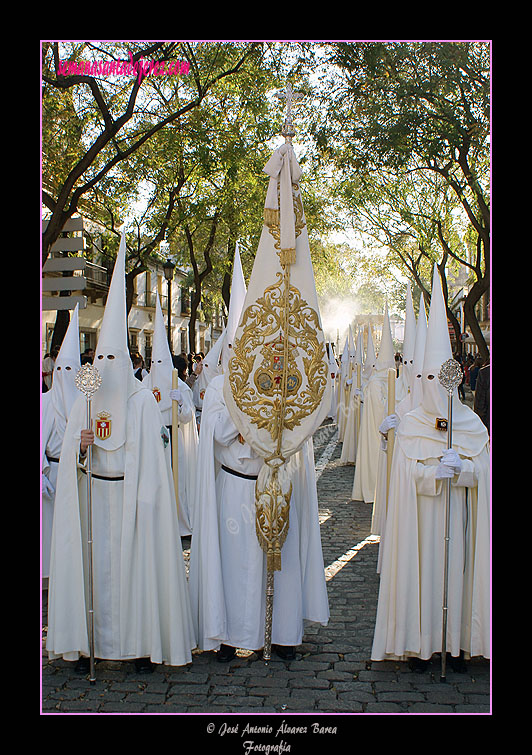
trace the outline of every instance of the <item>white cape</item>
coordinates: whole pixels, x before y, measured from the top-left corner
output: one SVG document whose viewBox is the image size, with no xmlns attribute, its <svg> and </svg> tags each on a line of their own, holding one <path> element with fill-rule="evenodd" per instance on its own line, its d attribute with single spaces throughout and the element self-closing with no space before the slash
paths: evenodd
<svg viewBox="0 0 532 755">
<path fill-rule="evenodd" d="M 93 480 L 93 509 L 95 625 L 95 657 L 122 660 L 147 656 L 155 663 L 182 665 L 191 662 L 191 651 L 196 645 L 191 615 L 184 562 L 179 533 L 169 453 L 169 439 L 152 393 L 139 386 L 128 400 L 125 445 L 115 451 L 104 451 L 93 446 L 93 472 L 108 476 L 124 475 L 124 481 Z M 86 603 L 87 580 L 86 569 L 86 500 L 87 480 L 78 463 L 80 431 L 86 426 L 86 400 L 82 395 L 74 405 L 66 430 L 58 473 L 50 571 L 47 649 L 51 658 L 63 657 L 67 660 L 77 660 L 80 654 L 89 655 Z"/>
</svg>

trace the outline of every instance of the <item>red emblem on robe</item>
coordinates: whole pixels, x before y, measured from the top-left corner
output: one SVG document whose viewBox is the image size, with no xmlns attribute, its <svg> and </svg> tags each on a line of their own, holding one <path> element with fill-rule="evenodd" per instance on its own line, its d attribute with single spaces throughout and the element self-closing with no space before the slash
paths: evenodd
<svg viewBox="0 0 532 755">
<path fill-rule="evenodd" d="M 106 412 L 101 412 L 96 416 L 95 429 L 95 435 L 101 440 L 105 440 L 110 437 L 111 433 L 111 423 L 110 414 Z"/>
</svg>

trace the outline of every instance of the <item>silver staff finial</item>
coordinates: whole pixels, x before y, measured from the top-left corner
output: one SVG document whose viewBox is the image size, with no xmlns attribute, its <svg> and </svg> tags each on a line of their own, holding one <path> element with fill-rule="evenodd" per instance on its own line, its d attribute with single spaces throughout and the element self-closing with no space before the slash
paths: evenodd
<svg viewBox="0 0 532 755">
<path fill-rule="evenodd" d="M 276 97 L 281 100 L 286 100 L 286 107 L 287 107 L 285 120 L 281 133 L 288 142 L 295 134 L 294 127 L 292 121 L 292 104 L 302 100 L 305 95 L 301 92 L 294 92 L 290 83 L 288 83 L 285 90 L 281 90 L 275 93 Z"/>
<path fill-rule="evenodd" d="M 101 376 L 96 368 L 91 363 L 86 363 L 80 368 L 75 377 L 75 386 L 89 399 L 91 399 L 93 394 L 98 390 L 101 384 L 102 380 Z"/>
<path fill-rule="evenodd" d="M 462 382 L 463 376 L 462 370 L 459 362 L 453 359 L 450 359 L 443 363 L 438 374 L 438 380 L 445 390 L 450 394 L 452 394 L 455 388 Z"/>
</svg>

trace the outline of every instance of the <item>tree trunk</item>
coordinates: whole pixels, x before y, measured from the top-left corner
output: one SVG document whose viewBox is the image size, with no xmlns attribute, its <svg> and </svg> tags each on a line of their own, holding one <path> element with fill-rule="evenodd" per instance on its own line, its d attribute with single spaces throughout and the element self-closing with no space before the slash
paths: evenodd
<svg viewBox="0 0 532 755">
<path fill-rule="evenodd" d="M 481 356 L 486 362 L 489 358 L 489 349 L 479 324 L 474 308 L 484 292 L 483 290 L 478 296 L 476 290 L 477 284 L 475 284 L 464 301 L 464 311 L 465 317 Z M 484 287 L 479 285 L 478 290 Z M 484 283 L 486 280 L 477 283 Z M 488 284 L 485 285 L 486 289 Z"/>
</svg>

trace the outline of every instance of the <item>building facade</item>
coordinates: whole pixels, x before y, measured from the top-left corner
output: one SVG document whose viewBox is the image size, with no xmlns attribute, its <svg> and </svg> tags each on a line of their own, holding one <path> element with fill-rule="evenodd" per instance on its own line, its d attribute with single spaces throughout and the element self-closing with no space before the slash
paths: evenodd
<svg viewBox="0 0 532 755">
<path fill-rule="evenodd" d="M 132 303 L 128 316 L 129 343 L 131 353 L 140 353 L 148 366 L 151 358 L 157 295 L 160 302 L 167 328 L 170 312 L 170 327 L 169 340 L 173 354 L 189 353 L 190 292 L 186 284 L 187 273 L 175 267 L 170 287 L 165 277 L 163 265 L 165 260 L 147 263 L 147 270 L 137 275 L 133 281 Z M 74 299 L 79 299 L 80 352 L 96 348 L 112 273 L 112 269 L 103 264 L 104 258 L 94 250 L 101 248 L 98 228 L 84 220 L 82 230 L 65 231 L 61 240 L 62 251 L 53 251 L 49 259 L 60 260 L 65 258 L 65 249 L 73 239 L 77 242 L 70 246 L 80 246 L 79 237 L 83 239 L 82 248 L 74 252 L 68 251 L 68 259 L 83 257 L 83 269 L 73 272 L 69 283 L 70 305 L 65 308 L 74 309 Z M 42 355 L 49 353 L 57 314 L 57 306 L 63 306 L 59 292 L 64 293 L 64 273 L 56 271 L 48 272 L 45 266 L 43 274 L 42 339 Z M 211 324 L 204 323 L 200 309 L 197 314 L 195 351 L 207 352 L 216 331 Z M 76 278 L 81 282 L 76 290 Z M 56 279 L 58 290 L 54 289 Z M 169 309 L 169 290 L 171 300 Z"/>
</svg>

